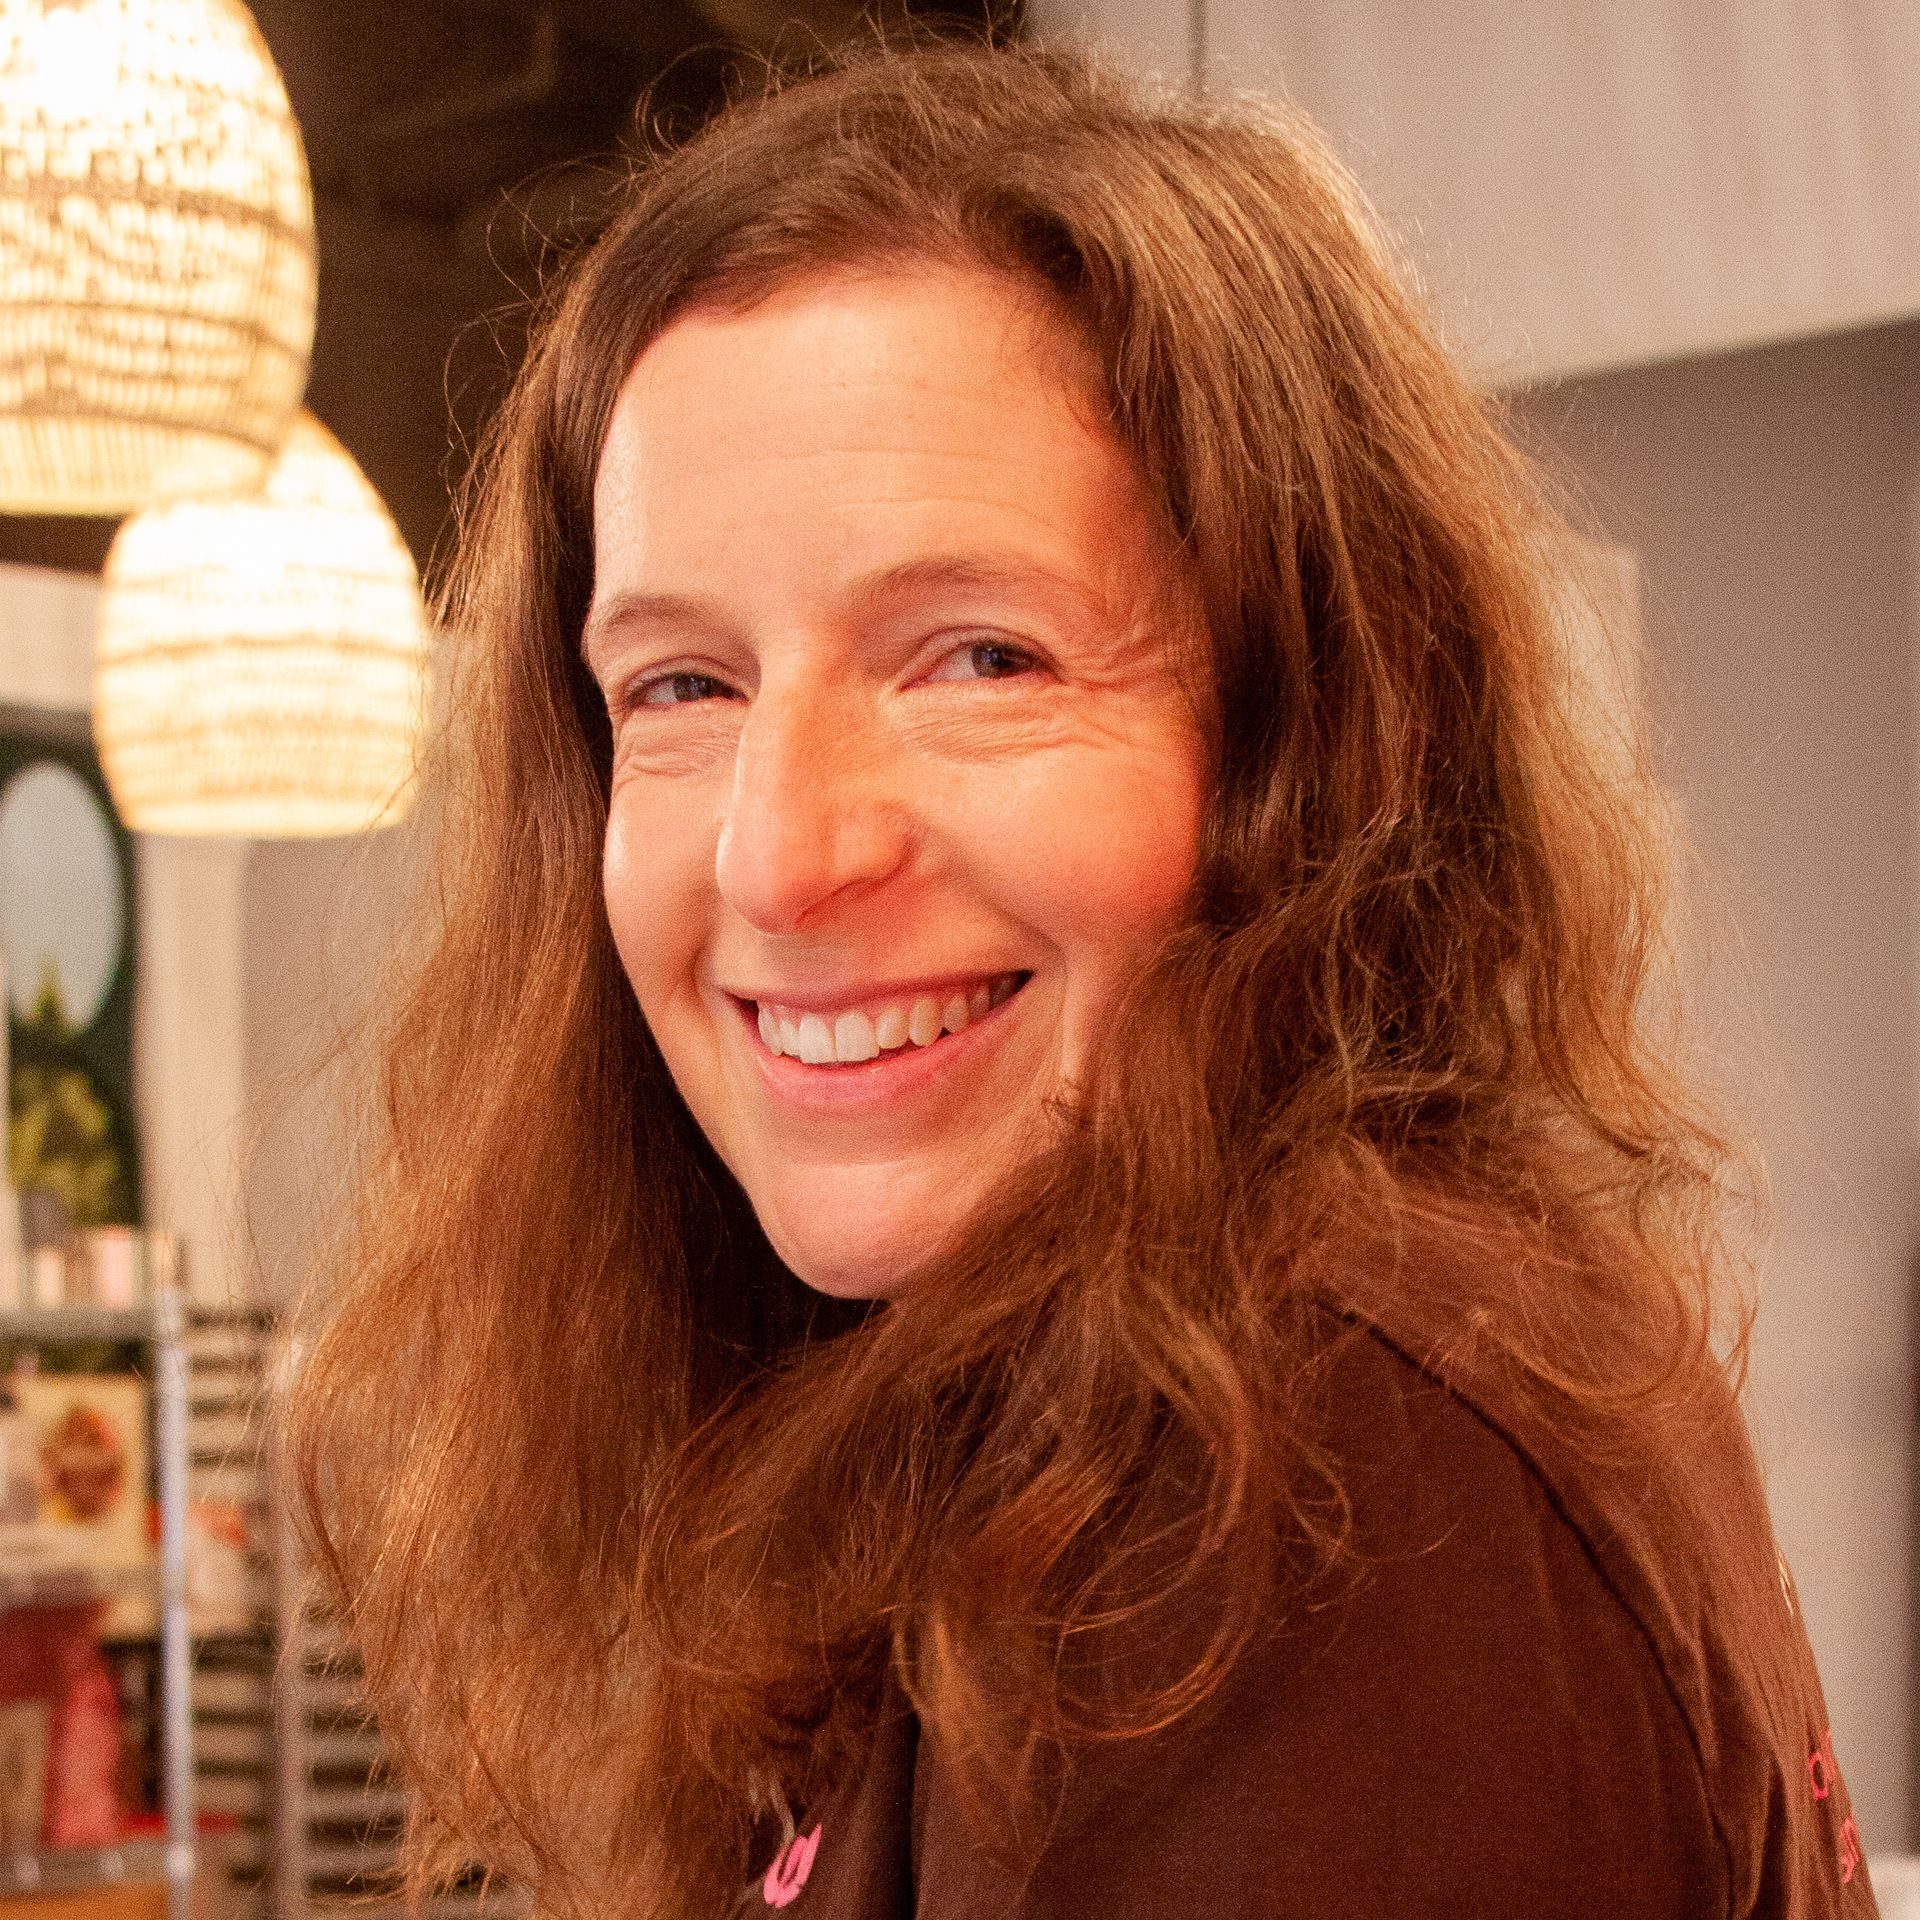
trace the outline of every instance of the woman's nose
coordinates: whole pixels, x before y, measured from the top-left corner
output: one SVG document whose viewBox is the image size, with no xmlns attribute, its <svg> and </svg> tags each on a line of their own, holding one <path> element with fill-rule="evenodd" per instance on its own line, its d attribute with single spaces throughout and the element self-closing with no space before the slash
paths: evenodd
<svg viewBox="0 0 1920 1920">
<path fill-rule="evenodd" d="M 848 904 L 892 876 L 905 861 L 912 840 L 892 755 L 856 703 L 779 693 L 764 687 L 750 706 L 738 739 L 733 779 L 716 851 L 716 878 L 722 898 L 749 923 L 767 934 L 802 931 L 828 907 Z"/>
</svg>

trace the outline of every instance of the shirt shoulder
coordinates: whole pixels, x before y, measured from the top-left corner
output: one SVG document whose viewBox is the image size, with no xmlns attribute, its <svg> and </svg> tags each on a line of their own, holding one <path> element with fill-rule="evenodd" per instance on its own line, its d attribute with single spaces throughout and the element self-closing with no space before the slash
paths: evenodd
<svg viewBox="0 0 1920 1920">
<path fill-rule="evenodd" d="M 1274 1681 L 1338 1672 L 1350 1740 L 1456 1838 L 1428 1859 L 1458 1854 L 1458 1836 L 1475 1835 L 1476 1876 L 1513 1850 L 1558 1867 L 1535 1885 L 1511 1862 L 1461 1891 L 1481 1912 L 1586 1910 L 1602 1891 L 1624 1910 L 1799 1920 L 1873 1913 L 1871 1892 L 1814 1665 L 1737 1401 L 1717 1370 L 1698 1378 L 1678 1424 L 1623 1411 L 1601 1426 L 1575 1419 L 1550 1391 L 1518 1391 L 1455 1344 L 1435 1349 L 1350 1309 L 1340 1312 L 1327 1390 L 1327 1435 L 1353 1501 L 1356 1570 L 1346 1595 L 1323 1608 L 1324 1627 L 1296 1625 L 1273 1642 Z"/>
<path fill-rule="evenodd" d="M 1872 1913 L 1810 1661 L 1774 1546 L 1743 1426 L 1730 1394 L 1698 1423 L 1704 1444 L 1597 1452 L 1568 1445 L 1552 1417 L 1414 1349 L 1376 1324 L 1347 1315 L 1335 1339 L 1325 1380 L 1324 1431 L 1352 1509 L 1352 1558 L 1336 1579 L 1285 1611 L 1205 1707 L 1161 1734 L 1089 1753 L 1078 1768 L 1038 1868 L 1016 1881 L 977 1864 L 949 1800 L 923 1778 L 917 1913 L 929 1920 L 995 1911 L 1024 1920 L 1204 1914 L 1215 1920 L 1293 1911 L 1344 1917 L 1419 1910 L 1548 1920 L 1603 1912 L 1789 1920 Z"/>
<path fill-rule="evenodd" d="M 1322 1428 L 1352 1508 L 1352 1554 L 1338 1576 L 1284 1608 L 1205 1705 L 1162 1731 L 1078 1755 L 1047 1844 L 1031 1869 L 1014 1872 L 978 1848 L 940 1765 L 939 1743 L 897 1705 L 877 1737 L 873 1762 L 811 1825 L 805 1891 L 773 1875 L 770 1902 L 838 1920 L 1074 1920 L 1096 1911 L 1110 1920 L 1240 1920 L 1292 1911 L 1338 1920 L 1413 1910 L 1552 1920 L 1609 1911 L 1700 1920 L 1860 1920 L 1874 1911 L 1804 1634 L 1772 1535 L 1744 1427 L 1731 1394 L 1705 1409 L 1689 1446 L 1574 1447 L 1547 1404 L 1518 1395 L 1349 1310 L 1330 1317 Z"/>
</svg>

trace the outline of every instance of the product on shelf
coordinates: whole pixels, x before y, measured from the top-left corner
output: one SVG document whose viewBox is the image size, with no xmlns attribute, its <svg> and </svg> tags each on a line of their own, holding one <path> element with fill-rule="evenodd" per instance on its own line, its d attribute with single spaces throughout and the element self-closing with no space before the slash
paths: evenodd
<svg viewBox="0 0 1920 1920">
<path fill-rule="evenodd" d="M 8 1375 L 0 1374 L 0 1537 L 6 1528 L 28 1526 L 38 1520 L 40 1470 L 37 1436 Z"/>
<path fill-rule="evenodd" d="M 158 1611 L 151 1572 L 155 1557 L 148 1526 L 149 1387 L 143 1379 L 131 1373 L 18 1373 L 8 1379 L 16 1420 L 23 1418 L 37 1457 L 38 1495 L 33 1518 L 0 1523 L 0 1574 L 19 1578 L 39 1575 L 84 1577 L 113 1593 L 113 1607 L 104 1629 L 109 1638 L 153 1633 Z"/>
<path fill-rule="evenodd" d="M 119 1793 L 122 1748 L 118 1692 L 111 1672 L 97 1645 L 54 1703 L 48 1747 L 42 1831 L 43 1844 L 50 1847 L 109 1847 L 119 1843 L 124 1818 Z"/>
<path fill-rule="evenodd" d="M 5 1219 L 0 1219 L 0 1311 L 24 1309 L 101 1308 L 123 1311 L 147 1306 L 161 1291 L 177 1284 L 181 1264 L 178 1243 L 170 1233 L 142 1231 L 128 1226 L 61 1227 L 58 1232 L 8 1236 Z M 30 1193 L 8 1197 L 16 1211 L 37 1195 Z"/>
<path fill-rule="evenodd" d="M 201 1635 L 238 1634 L 247 1632 L 258 1618 L 259 1606 L 248 1558 L 255 1530 L 248 1509 L 239 1502 L 197 1499 L 188 1504 L 187 1601 L 194 1632 Z"/>
<path fill-rule="evenodd" d="M 120 1711 L 117 1687 L 101 1651 L 100 1633 L 107 1611 L 104 1601 L 80 1605 L 23 1606 L 0 1613 L 0 1796 L 7 1851 L 43 1846 L 115 1845 L 122 1828 Z"/>
<path fill-rule="evenodd" d="M 44 1819 L 45 1789 L 52 1707 L 46 1699 L 0 1701 L 0 1852 L 17 1853 L 38 1847 Z"/>
</svg>

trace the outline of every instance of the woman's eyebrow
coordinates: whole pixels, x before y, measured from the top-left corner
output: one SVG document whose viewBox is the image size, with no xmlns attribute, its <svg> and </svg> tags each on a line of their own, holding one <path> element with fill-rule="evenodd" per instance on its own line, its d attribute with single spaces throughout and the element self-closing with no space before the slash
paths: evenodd
<svg viewBox="0 0 1920 1920">
<path fill-rule="evenodd" d="M 619 590 L 603 600 L 595 598 L 583 623 L 579 653 L 590 667 L 596 650 L 618 630 L 662 626 L 716 628 L 727 624 L 717 602 L 705 596 L 633 590 Z"/>
<path fill-rule="evenodd" d="M 874 613 L 891 603 L 943 593 L 994 593 L 1061 606 L 1077 620 L 1096 623 L 1110 614 L 1104 598 L 1085 583 L 1037 562 L 973 555 L 923 557 L 881 568 L 855 581 L 847 597 L 861 612 Z M 580 653 L 587 666 L 616 632 L 657 627 L 714 631 L 731 625 L 718 601 L 704 595 L 634 589 L 621 589 L 593 602 L 581 629 Z"/>
<path fill-rule="evenodd" d="M 1033 561 L 964 554 L 915 559 L 877 570 L 856 582 L 851 596 L 856 603 L 870 607 L 886 602 L 943 592 L 996 592 L 1062 603 L 1077 617 L 1097 620 L 1108 611 L 1104 599 L 1086 583 Z"/>
</svg>

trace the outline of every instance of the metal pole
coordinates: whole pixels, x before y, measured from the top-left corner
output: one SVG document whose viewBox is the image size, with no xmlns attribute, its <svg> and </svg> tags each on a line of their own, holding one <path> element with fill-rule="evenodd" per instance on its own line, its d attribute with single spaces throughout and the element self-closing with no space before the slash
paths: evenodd
<svg viewBox="0 0 1920 1920">
<path fill-rule="evenodd" d="M 274 1735 L 274 1788 L 272 1810 L 272 1913 L 275 1920 L 307 1920 L 308 1861 L 307 1857 L 309 1764 L 307 1746 L 305 1583 L 300 1544 L 274 1454 L 267 1487 L 273 1528 L 272 1557 L 276 1656 L 272 1700 Z"/>
<path fill-rule="evenodd" d="M 171 1283 L 154 1286 L 155 1431 L 160 1529 L 160 1574 L 163 1785 L 167 1840 L 165 1860 L 169 1920 L 190 1920 L 196 1850 L 190 1621 L 187 1600 L 188 1457 L 188 1391 L 182 1295 L 176 1275 Z"/>
</svg>

